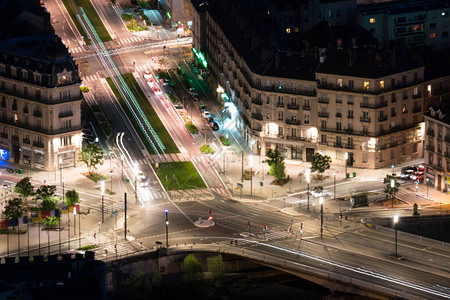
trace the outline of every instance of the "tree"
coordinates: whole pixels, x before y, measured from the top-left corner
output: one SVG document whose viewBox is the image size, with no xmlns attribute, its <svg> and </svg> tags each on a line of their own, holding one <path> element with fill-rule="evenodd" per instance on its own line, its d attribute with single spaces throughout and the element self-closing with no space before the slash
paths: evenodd
<svg viewBox="0 0 450 300">
<path fill-rule="evenodd" d="M 21 195 L 24 200 L 26 200 L 28 196 L 32 195 L 33 194 L 33 190 L 34 188 L 30 181 L 30 177 L 25 177 L 16 184 L 13 191 Z"/>
<path fill-rule="evenodd" d="M 66 192 L 65 197 L 65 203 L 67 206 L 71 206 L 75 205 L 80 202 L 79 195 L 75 190 L 70 190 Z"/>
<path fill-rule="evenodd" d="M 182 267 L 182 269 L 185 274 L 188 281 L 194 281 L 199 280 L 203 278 L 203 269 L 201 264 L 197 259 L 194 254 L 190 254 L 185 257 Z"/>
<path fill-rule="evenodd" d="M 14 197 L 13 199 L 8 200 L 7 204 L 6 204 L 3 212 L 3 216 L 8 220 L 16 219 L 17 218 L 21 217 L 25 214 L 26 210 L 26 209 L 21 198 Z"/>
<path fill-rule="evenodd" d="M 225 263 L 224 263 L 221 255 L 219 253 L 219 255 L 212 257 L 208 258 L 207 261 L 207 265 L 208 271 L 212 274 L 216 287 L 221 287 L 223 283 L 223 280 L 225 276 Z"/>
<path fill-rule="evenodd" d="M 40 206 L 40 210 L 43 211 L 49 211 L 56 210 L 56 205 L 59 200 L 59 198 L 53 197 L 55 198 L 46 199 L 41 202 Z"/>
<path fill-rule="evenodd" d="M 168 60 L 164 57 L 159 57 L 158 60 L 158 62 L 160 66 L 161 69 L 162 67 L 167 65 L 168 64 Z"/>
<path fill-rule="evenodd" d="M 36 190 L 35 195 L 35 200 L 40 200 L 44 201 L 49 200 L 54 196 L 56 190 L 56 186 L 54 185 L 42 185 Z"/>
<path fill-rule="evenodd" d="M 273 150 L 269 149 L 265 155 L 269 158 L 265 160 L 269 166 L 269 174 L 273 175 L 277 180 L 282 180 L 286 179 L 284 157 L 282 157 L 277 149 Z"/>
<path fill-rule="evenodd" d="M 43 220 L 44 229 L 50 230 L 48 229 L 54 229 L 58 227 L 59 225 L 60 218 L 58 217 L 47 217 L 47 218 Z"/>
<path fill-rule="evenodd" d="M 147 9 L 149 7 L 149 3 L 148 5 L 147 1 L 139 1 L 139 7 L 140 5 L 143 9 Z"/>
<path fill-rule="evenodd" d="M 398 177 L 394 174 L 387 174 L 385 178 L 384 179 L 384 184 L 386 184 L 384 191 L 385 193 L 390 195 L 392 199 L 395 197 L 395 193 L 397 193 L 399 188 L 400 184 L 398 181 Z M 394 180 L 394 187 L 391 186 L 391 180 Z"/>
<path fill-rule="evenodd" d="M 332 162 L 331 157 L 327 155 L 323 155 L 319 153 L 315 153 L 312 159 L 311 166 L 311 171 L 314 172 L 319 172 L 319 178 L 322 179 L 322 175 L 326 170 L 330 169 L 331 163 Z"/>
<path fill-rule="evenodd" d="M 102 165 L 104 161 L 103 160 L 103 152 L 101 148 L 101 147 L 96 144 L 92 143 L 89 143 L 83 150 L 79 152 L 78 161 L 85 163 L 88 169 L 89 174 L 92 174 L 92 169 L 96 169 L 97 164 L 98 165 Z"/>
</svg>

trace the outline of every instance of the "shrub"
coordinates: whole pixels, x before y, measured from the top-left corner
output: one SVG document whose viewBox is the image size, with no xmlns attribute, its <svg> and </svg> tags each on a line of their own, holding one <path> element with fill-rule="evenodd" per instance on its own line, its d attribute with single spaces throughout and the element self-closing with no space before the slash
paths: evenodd
<svg viewBox="0 0 450 300">
<path fill-rule="evenodd" d="M 132 14 L 124 13 L 123 12 L 122 17 L 123 21 L 128 22 L 129 22 L 134 18 Z"/>
<path fill-rule="evenodd" d="M 110 136 L 112 134 L 112 130 L 111 126 L 107 123 L 102 123 L 101 125 L 102 129 L 106 136 Z"/>
<path fill-rule="evenodd" d="M 209 144 L 206 144 L 202 146 L 201 145 L 200 149 L 203 153 L 208 154 L 214 153 L 214 151 Z"/>
<path fill-rule="evenodd" d="M 85 86 L 81 86 L 83 87 L 80 87 L 80 90 L 84 93 L 89 91 L 89 88 Z"/>
<path fill-rule="evenodd" d="M 198 128 L 192 123 L 187 123 L 186 126 L 188 129 L 190 133 L 194 134 L 198 134 Z"/>
<path fill-rule="evenodd" d="M 227 138 L 223 136 L 220 136 L 219 138 L 223 145 L 225 146 L 229 146 L 231 144 Z"/>
<path fill-rule="evenodd" d="M 91 106 L 92 111 L 95 112 L 101 112 L 101 109 L 99 105 L 97 104 L 95 104 Z"/>
<path fill-rule="evenodd" d="M 76 250 L 86 251 L 97 248 L 99 247 L 96 245 L 87 245 L 85 246 L 84 246 L 80 248 L 79 248 Z"/>
</svg>

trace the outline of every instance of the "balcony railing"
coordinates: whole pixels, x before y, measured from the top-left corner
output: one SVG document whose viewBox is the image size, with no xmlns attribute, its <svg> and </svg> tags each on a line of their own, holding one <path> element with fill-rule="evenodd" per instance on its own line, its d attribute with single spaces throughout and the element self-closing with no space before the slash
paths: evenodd
<svg viewBox="0 0 450 300">
<path fill-rule="evenodd" d="M 304 105 L 303 107 L 303 111 L 304 110 L 310 111 L 311 109 L 311 107 L 309 106 Z"/>
<path fill-rule="evenodd" d="M 257 120 L 258 120 L 262 121 L 263 120 L 263 116 L 261 114 L 257 113 L 252 113 L 251 116 L 253 118 Z"/>
<path fill-rule="evenodd" d="M 34 141 L 33 144 L 34 147 L 40 148 L 44 148 L 44 144 L 41 142 Z"/>
<path fill-rule="evenodd" d="M 297 110 L 299 109 L 299 105 L 293 104 L 287 104 L 287 107 L 288 109 Z"/>
<path fill-rule="evenodd" d="M 426 151 L 427 150 L 434 152 L 434 146 L 430 145 L 427 145 L 426 147 Z"/>
<path fill-rule="evenodd" d="M 284 103 L 277 103 L 276 106 L 279 107 L 284 107 Z"/>
<path fill-rule="evenodd" d="M 8 134 L 6 133 L 1 133 L 0 136 L 2 138 L 8 138 Z"/>
<path fill-rule="evenodd" d="M 427 131 L 427 135 L 433 137 L 435 136 L 434 130 L 428 129 Z"/>
<path fill-rule="evenodd" d="M 254 99 L 253 98 L 252 103 L 260 106 L 263 105 L 263 101 L 260 99 Z"/>
<path fill-rule="evenodd" d="M 367 117 L 360 117 L 360 121 L 363 122 L 369 122 L 370 123 L 371 122 L 371 118 Z"/>
<path fill-rule="evenodd" d="M 29 139 L 25 139 L 24 137 L 23 142 L 25 144 L 30 144 L 30 140 Z"/>
<path fill-rule="evenodd" d="M 354 144 L 344 144 L 344 148 L 349 149 L 354 149 Z"/>
<path fill-rule="evenodd" d="M 353 100 L 351 101 L 347 101 L 347 104 L 350 105 L 354 105 L 354 101 Z"/>
<path fill-rule="evenodd" d="M 353 115 L 347 115 L 348 120 L 349 119 L 353 119 Z"/>
<path fill-rule="evenodd" d="M 388 117 L 386 116 L 388 115 L 382 115 L 384 116 L 379 116 L 378 119 L 379 123 L 380 122 L 386 121 Z"/>
<path fill-rule="evenodd" d="M 13 135 L 12 138 L 13 141 L 19 141 L 19 136 L 15 135 Z"/>
<path fill-rule="evenodd" d="M 322 103 L 327 104 L 329 103 L 329 99 L 327 98 L 319 98 L 318 101 L 318 103 Z"/>
<path fill-rule="evenodd" d="M 341 143 L 334 143 L 334 147 L 338 148 L 342 148 L 343 146 L 343 144 Z"/>
<path fill-rule="evenodd" d="M 73 112 L 72 111 L 69 111 L 65 112 L 60 112 L 59 114 L 59 118 L 71 117 L 73 116 Z"/>
<path fill-rule="evenodd" d="M 300 125 L 300 120 L 298 120 L 286 119 L 286 124 L 295 125 Z"/>
<path fill-rule="evenodd" d="M 329 117 L 329 113 L 327 112 L 320 112 L 319 111 L 318 116 L 324 118 L 328 118 Z"/>
<path fill-rule="evenodd" d="M 387 102 L 382 102 L 374 104 L 365 103 L 361 103 L 360 106 L 362 108 L 377 109 L 385 107 L 388 105 Z"/>
</svg>

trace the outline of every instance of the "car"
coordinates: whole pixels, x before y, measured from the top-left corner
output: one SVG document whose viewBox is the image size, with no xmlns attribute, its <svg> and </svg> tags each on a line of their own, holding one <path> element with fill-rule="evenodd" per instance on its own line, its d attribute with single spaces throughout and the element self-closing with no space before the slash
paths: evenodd
<svg viewBox="0 0 450 300">
<path fill-rule="evenodd" d="M 138 180 L 143 181 L 145 178 L 145 176 L 143 172 L 142 171 L 138 171 L 136 177 Z"/>
<path fill-rule="evenodd" d="M 177 109 L 183 109 L 183 106 L 180 104 L 176 104 L 173 106 Z"/>
<path fill-rule="evenodd" d="M 403 169 L 399 176 L 400 179 L 408 180 L 412 178 L 410 177 L 415 174 L 415 171 L 411 169 L 410 169 L 403 171 Z"/>
<path fill-rule="evenodd" d="M 209 119 L 211 115 L 210 114 L 207 110 L 206 110 L 202 112 L 202 116 L 206 119 Z"/>
<path fill-rule="evenodd" d="M 148 181 L 142 180 L 140 182 L 140 186 L 143 187 L 148 187 L 149 185 Z"/>
<path fill-rule="evenodd" d="M 423 182 L 424 178 L 424 172 L 419 172 L 421 171 L 417 172 L 410 177 L 410 179 L 414 181 L 414 182 L 419 181 L 419 182 Z"/>
<path fill-rule="evenodd" d="M 324 189 L 324 188 L 320 186 L 316 186 L 310 190 L 310 194 L 315 197 L 323 197 L 331 195 L 329 191 Z"/>
<path fill-rule="evenodd" d="M 194 101 L 200 101 L 199 95 L 198 94 L 194 94 L 193 97 Z"/>
<path fill-rule="evenodd" d="M 211 127 L 213 131 L 215 131 L 219 130 L 219 126 L 217 122 L 212 122 L 213 125 Z"/>
<path fill-rule="evenodd" d="M 170 84 L 171 82 L 169 79 L 165 78 L 163 79 L 161 79 L 161 84 L 162 82 L 163 86 L 166 86 Z"/>
<path fill-rule="evenodd" d="M 194 90 L 196 89 L 192 87 L 188 89 L 188 91 L 192 96 L 196 91 Z"/>
<path fill-rule="evenodd" d="M 145 71 L 144 74 L 144 79 L 149 79 L 153 80 L 153 74 L 149 71 Z"/>
<path fill-rule="evenodd" d="M 207 109 L 205 105 L 200 105 L 199 108 L 200 112 L 203 113 L 205 111 L 207 111 Z"/>
</svg>

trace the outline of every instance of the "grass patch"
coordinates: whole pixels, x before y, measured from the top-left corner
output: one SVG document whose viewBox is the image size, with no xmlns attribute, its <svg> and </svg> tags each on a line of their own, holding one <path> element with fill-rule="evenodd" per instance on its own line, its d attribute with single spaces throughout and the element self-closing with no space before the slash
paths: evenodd
<svg viewBox="0 0 450 300">
<path fill-rule="evenodd" d="M 192 162 L 172 162 L 170 163 L 160 163 L 158 169 L 155 169 L 156 173 L 166 190 L 181 190 L 186 189 L 207 188 L 203 180 L 195 168 Z M 154 163 L 153 165 L 154 169 L 155 167 Z"/>
<path fill-rule="evenodd" d="M 76 14 L 74 10 L 72 8 L 70 2 L 69 4 L 69 0 L 62 0 L 69 14 L 78 30 L 83 37 L 84 40 L 87 46 L 91 44 L 88 38 L 76 16 Z"/>
<path fill-rule="evenodd" d="M 100 37 L 103 42 L 111 41 L 112 39 L 99 17 L 97 13 L 91 3 L 90 0 L 74 0 L 74 2 L 77 6 L 78 7 L 83 7 L 90 21 L 95 28 Z"/>
<path fill-rule="evenodd" d="M 231 144 L 229 140 L 225 137 L 223 136 L 219 136 L 220 141 L 221 141 L 224 146 L 229 146 Z"/>
<path fill-rule="evenodd" d="M 198 128 L 192 123 L 186 123 L 186 126 L 190 133 L 194 134 L 198 134 Z"/>
<path fill-rule="evenodd" d="M 151 24 L 150 20 L 149 19 L 145 14 L 144 11 L 139 11 L 139 13 L 138 13 L 141 17 L 144 21 L 145 20 L 147 25 L 150 26 Z"/>
<path fill-rule="evenodd" d="M 82 174 L 87 177 L 89 179 L 97 183 L 99 181 L 108 179 L 107 178 L 107 177 L 101 174 L 94 172 L 90 173 L 91 174 L 87 173 Z"/>
<path fill-rule="evenodd" d="M 206 153 L 204 154 L 209 154 L 214 153 L 214 151 L 212 147 L 208 144 L 206 144 L 200 147 L 201 152 Z"/>
<path fill-rule="evenodd" d="M 144 112 L 155 131 L 157 132 L 162 142 L 166 148 L 165 153 L 179 153 L 179 150 L 162 122 L 140 88 L 132 74 L 128 73 L 122 75 L 123 78 L 136 98 L 141 108 Z M 136 129 L 138 129 L 137 122 L 133 121 L 134 117 L 131 118 L 129 114 L 128 108 L 118 92 L 115 88 L 113 90 L 116 96 L 119 100 L 122 106 L 127 112 L 128 117 L 129 117 Z M 154 154 L 153 150 L 147 141 L 146 147 L 150 153 Z M 107 78 L 108 82 L 111 87 L 113 86 L 112 80 L 109 78 Z M 143 141 L 146 139 L 142 132 L 140 136 Z M 141 130 L 137 131 L 141 132 Z"/>
<path fill-rule="evenodd" d="M 148 30 L 148 28 L 139 24 L 134 23 L 136 24 L 132 25 L 133 24 L 127 24 L 127 29 L 130 31 L 143 31 Z"/>
<path fill-rule="evenodd" d="M 102 129 L 105 134 L 105 135 L 109 137 L 112 133 L 112 129 L 110 125 L 108 124 L 110 123 L 102 123 L 100 124 Z"/>
<path fill-rule="evenodd" d="M 126 22 L 130 22 L 133 18 L 133 15 L 132 14 L 124 13 L 123 13 L 121 17 L 122 17 L 122 20 Z"/>
<path fill-rule="evenodd" d="M 79 248 L 76 250 L 85 251 L 91 250 L 97 248 L 99 247 L 96 245 L 87 245 L 85 246 L 84 246 L 80 248 Z"/>
</svg>

